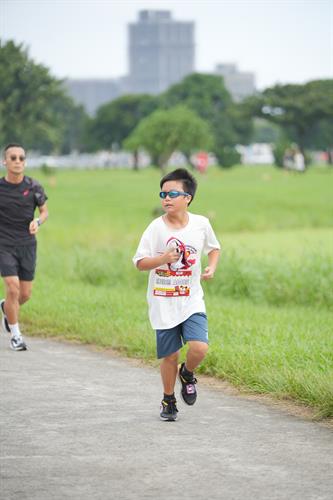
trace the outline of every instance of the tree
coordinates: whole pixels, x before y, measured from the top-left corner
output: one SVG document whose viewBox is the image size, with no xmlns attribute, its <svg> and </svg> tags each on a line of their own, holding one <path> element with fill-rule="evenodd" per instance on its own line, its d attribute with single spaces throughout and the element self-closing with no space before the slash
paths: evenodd
<svg viewBox="0 0 333 500">
<path fill-rule="evenodd" d="M 304 154 L 306 148 L 313 146 L 314 132 L 321 127 L 325 129 L 325 137 L 321 137 L 321 145 L 328 149 L 332 149 L 333 145 L 333 136 L 329 133 L 332 129 L 330 125 L 333 120 L 333 80 L 319 80 L 309 82 L 303 85 L 295 84 L 281 85 L 277 85 L 264 91 L 260 95 L 249 98 L 243 104 L 250 114 L 264 118 L 275 124 L 280 125 L 291 141 L 296 142 Z"/>
<path fill-rule="evenodd" d="M 234 147 L 238 142 L 246 142 L 250 136 L 251 132 L 251 119 L 243 114 L 243 109 L 233 102 L 231 97 L 224 85 L 223 80 L 220 76 L 195 73 L 184 78 L 181 82 L 170 87 L 165 93 L 161 95 L 161 105 L 166 108 L 181 104 L 186 106 L 194 111 L 210 125 L 211 132 L 214 138 L 213 150 L 222 166 L 230 166 L 239 161 L 239 156 Z"/>
<path fill-rule="evenodd" d="M 278 142 L 280 140 L 282 132 L 279 126 L 265 119 L 261 118 L 254 118 L 253 123 L 253 133 L 251 139 L 254 143 L 269 143 L 273 144 Z"/>
<path fill-rule="evenodd" d="M 62 81 L 54 78 L 50 74 L 48 69 L 42 65 L 36 63 L 29 58 L 27 50 L 21 45 L 16 45 L 12 40 L 4 43 L 0 40 L 0 136 L 2 143 L 11 142 L 20 142 L 28 149 L 34 149 L 46 153 L 56 150 L 61 152 L 68 130 L 70 121 L 74 122 L 74 115 L 76 127 L 84 115 L 83 110 L 74 104 L 71 98 L 65 94 Z M 70 147 L 76 146 L 78 140 L 74 140 Z"/>
<path fill-rule="evenodd" d="M 213 143 L 213 139 L 208 124 L 195 113 L 191 110 L 183 106 L 178 106 L 165 110 L 156 110 L 152 114 L 141 121 L 124 143 L 124 146 L 130 150 L 136 150 L 141 147 L 146 150 L 161 169 L 163 171 L 169 159 L 174 151 L 189 152 L 193 152 L 199 149 L 209 149 Z"/>
<path fill-rule="evenodd" d="M 101 106 L 98 110 L 95 118 L 92 120 L 90 128 L 91 140 L 91 148 L 96 150 L 101 148 L 108 149 L 114 144 L 121 146 L 124 139 L 129 135 L 139 122 L 143 118 L 153 112 L 158 106 L 158 97 L 143 94 L 136 95 L 126 95 L 112 101 Z"/>
</svg>

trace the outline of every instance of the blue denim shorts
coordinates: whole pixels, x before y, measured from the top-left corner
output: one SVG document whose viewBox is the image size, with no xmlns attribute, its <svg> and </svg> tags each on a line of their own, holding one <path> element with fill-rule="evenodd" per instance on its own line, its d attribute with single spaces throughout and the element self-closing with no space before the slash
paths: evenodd
<svg viewBox="0 0 333 500">
<path fill-rule="evenodd" d="M 199 312 L 192 315 L 183 322 L 173 328 L 161 330 L 156 330 L 157 348 L 157 358 L 163 358 L 178 351 L 187 341 L 200 341 L 208 344 L 208 325 L 206 313 Z"/>
</svg>

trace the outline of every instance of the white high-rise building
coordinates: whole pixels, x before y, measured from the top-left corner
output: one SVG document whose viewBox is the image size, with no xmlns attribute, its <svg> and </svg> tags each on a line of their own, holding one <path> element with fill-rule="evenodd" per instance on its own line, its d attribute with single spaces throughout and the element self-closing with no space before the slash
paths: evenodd
<svg viewBox="0 0 333 500">
<path fill-rule="evenodd" d="M 215 73 L 223 77 L 226 88 L 230 92 L 232 96 L 235 101 L 240 101 L 244 98 L 255 93 L 256 92 L 255 81 L 255 74 L 251 72 L 245 72 L 239 71 L 236 64 L 225 63 L 223 64 L 218 64 L 216 67 Z"/>
<path fill-rule="evenodd" d="M 69 93 L 74 99 L 78 103 L 83 105 L 89 114 L 94 115 L 99 107 L 104 104 L 115 99 L 124 93 L 124 78 L 112 79 L 86 78 L 88 79 L 70 79 L 64 82 Z"/>
<path fill-rule="evenodd" d="M 167 89 L 170 85 L 179 81 L 194 71 L 195 48 L 194 39 L 194 22 L 173 21 L 171 11 L 147 10 L 139 11 L 138 21 L 129 25 L 129 83 L 131 92 L 157 94 Z"/>
</svg>

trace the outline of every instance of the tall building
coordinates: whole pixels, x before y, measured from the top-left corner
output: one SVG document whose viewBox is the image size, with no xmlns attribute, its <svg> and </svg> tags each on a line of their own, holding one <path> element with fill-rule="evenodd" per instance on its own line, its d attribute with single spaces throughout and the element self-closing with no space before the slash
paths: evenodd
<svg viewBox="0 0 333 500">
<path fill-rule="evenodd" d="M 215 73 L 223 77 L 226 88 L 230 92 L 232 96 L 235 101 L 240 101 L 246 97 L 255 93 L 256 89 L 255 84 L 255 74 L 251 72 L 242 72 L 238 70 L 236 64 L 225 63 L 223 64 L 218 64 L 216 67 Z"/>
<path fill-rule="evenodd" d="M 104 104 L 115 99 L 124 93 L 124 79 L 103 79 L 94 78 L 90 79 L 69 79 L 65 81 L 65 85 L 67 88 L 69 95 L 78 103 L 83 105 L 89 114 L 94 115 L 99 107 Z"/>
<path fill-rule="evenodd" d="M 194 71 L 195 48 L 194 41 L 194 22 L 173 21 L 171 11 L 147 10 L 139 11 L 138 21 L 129 25 L 129 83 L 132 93 L 146 93 L 157 94 L 167 89 L 170 85 L 179 81 Z"/>
</svg>

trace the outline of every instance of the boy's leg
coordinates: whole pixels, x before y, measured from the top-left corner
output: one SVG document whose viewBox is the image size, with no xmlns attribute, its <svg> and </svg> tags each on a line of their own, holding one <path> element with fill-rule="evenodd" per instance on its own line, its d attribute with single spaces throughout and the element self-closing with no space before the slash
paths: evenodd
<svg viewBox="0 0 333 500">
<path fill-rule="evenodd" d="M 208 344 L 204 342 L 200 341 L 188 341 L 189 348 L 187 353 L 185 365 L 186 369 L 190 372 L 193 372 L 199 365 L 205 357 L 208 350 Z"/>
<path fill-rule="evenodd" d="M 181 395 L 184 402 L 189 405 L 193 405 L 196 401 L 197 397 L 197 391 L 195 385 L 197 383 L 197 379 L 194 376 L 194 371 L 199 365 L 204 358 L 208 350 L 208 344 L 204 342 L 200 341 L 188 341 L 189 347 L 187 354 L 185 363 L 182 363 L 179 369 L 179 379 L 182 386 L 181 391 Z"/>
<path fill-rule="evenodd" d="M 182 346 L 181 331 L 181 325 L 176 325 L 178 326 L 169 329 L 161 330 L 156 330 L 157 350 L 157 355 L 160 360 L 161 358 L 160 370 L 163 386 L 164 393 L 160 408 L 160 418 L 165 421 L 176 421 L 178 410 L 176 404 L 176 399 L 174 393 L 174 389 L 177 377 L 178 369 L 179 350 Z"/>
<path fill-rule="evenodd" d="M 181 394 L 182 398 L 186 404 L 193 405 L 196 401 L 197 397 L 197 393 L 195 385 L 197 381 L 193 373 L 196 368 L 197 368 L 204 358 L 208 350 L 208 327 L 206 313 L 195 313 L 186 320 L 183 324 L 183 335 L 184 341 L 188 343 L 189 347 L 187 354 L 185 363 L 182 364 L 179 370 L 179 378 L 182 385 Z"/>
<path fill-rule="evenodd" d="M 163 398 L 161 402 L 160 409 L 160 416 L 161 420 L 166 421 L 173 421 L 177 420 L 177 415 L 178 411 L 175 398 L 174 389 L 178 372 L 178 365 L 179 351 L 178 351 L 163 358 L 160 365 L 160 369 L 162 380 L 164 393 Z"/>
<path fill-rule="evenodd" d="M 160 365 L 160 369 L 162 380 L 165 395 L 174 395 L 174 389 L 178 372 L 178 367 L 179 351 L 163 358 Z"/>
</svg>

